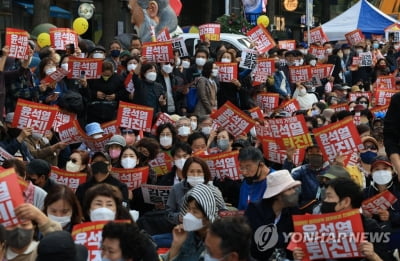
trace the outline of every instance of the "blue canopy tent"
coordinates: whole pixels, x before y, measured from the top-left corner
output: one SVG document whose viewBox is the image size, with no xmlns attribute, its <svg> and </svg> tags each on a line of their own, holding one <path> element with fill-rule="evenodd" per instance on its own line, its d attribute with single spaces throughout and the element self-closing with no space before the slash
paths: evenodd
<svg viewBox="0 0 400 261">
<path fill-rule="evenodd" d="M 72 13 L 62 8 L 52 5 L 54 6 L 50 6 L 50 17 L 66 19 L 72 19 Z M 34 7 L 35 6 L 31 3 L 27 3 L 18 1 L 15 1 L 13 2 L 22 7 L 26 10 L 26 12 L 32 15 L 33 15 Z"/>
<path fill-rule="evenodd" d="M 354 30 L 359 29 L 368 37 L 372 34 L 384 34 L 384 29 L 390 25 L 394 23 L 399 23 L 399 21 L 387 15 L 378 9 L 366 0 L 361 0 L 346 11 L 333 19 L 323 24 L 322 27 L 325 33 L 328 37 L 330 41 L 345 40 L 345 34 Z"/>
</svg>

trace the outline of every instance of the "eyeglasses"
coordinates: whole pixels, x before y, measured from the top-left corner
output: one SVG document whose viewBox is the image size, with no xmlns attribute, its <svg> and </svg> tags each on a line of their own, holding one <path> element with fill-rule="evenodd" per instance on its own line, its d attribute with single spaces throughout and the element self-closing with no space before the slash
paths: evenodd
<svg viewBox="0 0 400 261">
<path fill-rule="evenodd" d="M 368 146 L 364 146 L 365 150 L 378 150 L 378 148 L 376 146 L 372 145 Z"/>
<path fill-rule="evenodd" d="M 368 104 L 368 102 L 366 101 L 359 101 L 359 104 Z"/>
<path fill-rule="evenodd" d="M 134 131 L 132 130 L 122 130 L 121 132 L 123 135 L 128 134 L 134 134 Z"/>
</svg>

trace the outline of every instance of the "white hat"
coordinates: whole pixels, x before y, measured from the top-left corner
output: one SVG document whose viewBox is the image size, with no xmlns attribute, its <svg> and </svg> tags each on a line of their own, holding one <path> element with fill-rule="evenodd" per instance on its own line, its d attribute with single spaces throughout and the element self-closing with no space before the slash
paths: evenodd
<svg viewBox="0 0 400 261">
<path fill-rule="evenodd" d="M 266 181 L 267 179 L 267 187 L 265 192 L 264 193 L 263 198 L 270 198 L 281 193 L 282 192 L 293 187 L 301 184 L 301 182 L 293 179 L 288 170 L 284 169 L 285 170 L 281 170 L 273 172 L 267 176 Z"/>
</svg>

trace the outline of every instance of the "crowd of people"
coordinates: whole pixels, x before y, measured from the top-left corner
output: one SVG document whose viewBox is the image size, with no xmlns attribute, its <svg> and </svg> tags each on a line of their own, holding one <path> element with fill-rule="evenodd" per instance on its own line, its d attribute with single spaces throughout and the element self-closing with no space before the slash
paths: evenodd
<svg viewBox="0 0 400 261">
<path fill-rule="evenodd" d="M 396 198 L 400 198 L 400 123 L 397 111 L 400 94 L 394 94 L 386 115 L 371 113 L 376 101 L 366 94 L 374 91 L 377 78 L 383 75 L 398 75 L 400 51 L 398 43 L 367 40 L 356 45 L 324 43 L 326 57 L 318 58 L 308 53 L 308 44 L 298 43 L 295 50 L 274 48 L 259 56 L 275 59 L 275 72 L 263 83 L 253 86 L 252 70 L 239 68 L 241 53 L 232 46 L 222 45 L 212 51 L 208 41 L 197 44 L 194 56 L 179 57 L 179 51 L 174 51 L 174 60 L 169 63 L 154 64 L 142 57 L 142 41 L 135 34 L 126 50 L 119 41 L 112 41 L 107 48 L 82 40 L 72 53 L 56 51 L 50 46 L 41 48 L 33 41 L 29 41 L 30 54 L 26 61 L 9 58 L 9 46 L 3 46 L 0 61 L 0 109 L 5 116 L 0 125 L 0 147 L 14 157 L 3 161 L 2 168 L 11 168 L 29 183 L 23 193 L 25 203 L 15 208 L 15 214 L 21 221 L 19 225 L 1 228 L 2 255 L 5 260 L 87 260 L 87 250 L 74 243 L 70 234 L 74 226 L 83 222 L 106 220 L 111 222 L 104 226 L 101 245 L 102 260 L 284 260 L 303 260 L 306 250 L 300 247 L 288 250 L 289 241 L 283 236 L 294 231 L 292 215 L 331 213 L 360 208 L 363 201 L 389 190 Z M 324 159 L 322 150 L 316 142 L 307 148 L 302 163 L 295 164 L 293 159 L 295 148 L 287 147 L 285 162 L 278 163 L 268 160 L 255 128 L 237 138 L 224 128 L 216 128 L 210 115 L 228 101 L 246 113 L 257 105 L 257 94 L 265 91 L 279 94 L 279 103 L 296 98 L 301 108 L 292 115 L 304 115 L 309 131 L 359 114 L 357 131 L 364 147 L 357 151 L 357 165 L 344 165 L 344 156 L 338 154 L 334 163 Z M 154 133 L 142 133 L 134 129 L 122 128 L 115 133 L 101 151 L 92 151 L 84 144 L 66 144 L 53 129 L 43 134 L 34 132 L 30 126 L 19 129 L 12 126 L 17 99 L 58 106 L 65 112 L 75 113 L 80 124 L 88 136 L 97 139 L 106 135 L 100 124 L 116 120 L 119 101 L 148 106 L 154 109 L 153 123 L 160 113 L 168 114 L 174 123 L 161 123 Z M 374 214 L 361 213 L 365 232 L 390 233 L 390 243 L 375 242 L 367 238 L 357 245 L 362 257 L 353 260 L 395 260 L 400 243 L 400 200 Z M 167 153 L 174 162 L 167 174 L 158 175 L 151 169 L 146 183 L 172 187 L 166 204 L 146 204 L 140 187 L 130 191 L 126 184 L 112 175 L 112 168 L 134 169 L 147 166 L 160 153 Z M 86 79 L 85 75 L 77 79 L 64 79 L 47 85 L 41 81 L 60 67 L 69 71 L 68 59 L 73 56 L 103 59 L 100 79 Z M 235 151 L 239 151 L 238 157 L 241 180 L 213 176 L 207 163 L 200 155 Z M 319 81 L 319 85 L 291 81 L 289 67 L 305 65 L 316 66 L 320 64 L 334 64 L 332 75 Z M 87 174 L 87 180 L 74 191 L 66 185 L 59 184 L 50 177 L 52 165 L 70 172 Z M 230 82 L 218 82 L 218 63 L 238 63 L 238 77 Z M 267 125 L 269 119 L 291 117 L 291 113 L 281 110 L 265 111 L 264 118 L 254 119 L 258 124 Z M 352 61 L 362 52 L 370 52 L 373 58 L 372 66 L 356 67 Z M 275 243 L 259 234 L 259 229 L 270 225 L 279 235 Z M 191 87 L 197 88 L 197 102 L 192 110 L 187 104 Z M 333 108 L 337 104 L 348 104 L 348 110 L 336 112 Z M 349 99 L 350 92 L 365 93 L 353 101 Z M 220 217 L 223 212 L 234 213 L 235 217 Z M 156 254 L 159 248 L 169 248 L 165 254 Z M 130 223 L 112 222 L 129 219 Z M 138 217 L 132 210 L 140 212 Z"/>
</svg>

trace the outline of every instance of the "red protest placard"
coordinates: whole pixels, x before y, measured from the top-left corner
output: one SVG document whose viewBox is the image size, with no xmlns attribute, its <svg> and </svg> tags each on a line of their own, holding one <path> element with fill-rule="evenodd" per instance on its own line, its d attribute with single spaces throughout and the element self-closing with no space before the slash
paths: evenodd
<svg viewBox="0 0 400 261">
<path fill-rule="evenodd" d="M 326 35 L 323 30 L 321 26 L 315 28 L 311 30 L 310 31 L 310 43 L 318 43 L 322 44 L 329 41 L 328 37 Z M 306 36 L 306 40 L 307 38 L 307 31 L 305 31 L 304 33 Z"/>
<path fill-rule="evenodd" d="M 244 133 L 248 133 L 255 124 L 253 120 L 238 108 L 229 101 L 223 105 L 215 112 L 211 114 L 211 119 L 212 117 L 215 123 L 216 123 L 230 133 L 235 137 Z"/>
<path fill-rule="evenodd" d="M 77 119 L 77 115 L 73 113 L 70 113 L 58 110 L 55 117 L 53 122 L 52 127 L 55 132 L 59 132 L 59 127 L 70 122 Z"/>
<path fill-rule="evenodd" d="M 254 43 L 257 50 L 260 54 L 262 54 L 273 48 L 276 44 L 273 38 L 267 30 L 263 27 L 264 26 L 258 25 L 254 27 L 254 28 L 247 32 L 247 35 L 253 43 Z"/>
<path fill-rule="evenodd" d="M 154 135 L 156 135 L 156 130 L 161 124 L 168 123 L 174 124 L 174 122 L 170 116 L 166 113 L 160 113 L 157 118 L 156 121 L 152 127 L 151 132 Z"/>
<path fill-rule="evenodd" d="M 163 186 L 147 184 L 142 184 L 141 187 L 144 202 L 150 204 L 157 204 L 161 203 L 165 206 L 167 202 L 172 186 Z"/>
<path fill-rule="evenodd" d="M 381 89 L 390 89 L 395 90 L 396 88 L 396 84 L 394 75 L 388 75 L 386 76 L 378 76 L 376 81 L 375 84 L 376 88 Z"/>
<path fill-rule="evenodd" d="M 22 99 L 18 99 L 13 118 L 12 126 L 21 129 L 27 127 L 31 127 L 35 131 L 39 133 L 43 133 L 47 130 L 51 129 L 53 122 L 58 111 L 58 106 L 51 106 L 33 102 Z"/>
<path fill-rule="evenodd" d="M 166 26 L 157 36 L 157 42 L 163 42 L 170 41 L 171 39 L 169 32 L 169 30 Z"/>
<path fill-rule="evenodd" d="M 248 110 L 253 120 L 254 119 L 264 119 L 264 115 L 262 110 L 257 106 L 258 107 L 254 107 Z"/>
<path fill-rule="evenodd" d="M 278 108 L 279 109 L 280 109 L 287 112 L 292 113 L 296 111 L 300 110 L 300 106 L 298 101 L 295 99 L 289 99 L 291 100 L 286 100 L 281 103 Z"/>
<path fill-rule="evenodd" d="M 326 78 L 330 76 L 331 76 L 332 72 L 333 72 L 334 66 L 333 64 L 319 64 L 315 66 L 312 66 L 311 69 L 311 73 L 313 77 L 317 77 L 320 79 Z"/>
<path fill-rule="evenodd" d="M 13 155 L 9 154 L 4 148 L 0 147 L 0 165 L 2 165 L 4 161 L 8 159 L 12 159 L 13 157 Z"/>
<path fill-rule="evenodd" d="M 85 173 L 68 172 L 68 171 L 60 169 L 54 166 L 51 167 L 51 171 L 50 178 L 51 178 L 55 181 L 60 184 L 64 184 L 70 188 L 75 192 L 79 185 L 85 183 L 87 178 L 87 174 Z"/>
<path fill-rule="evenodd" d="M 116 168 L 112 168 L 111 173 L 112 171 L 112 175 L 120 181 L 127 185 L 127 186 L 130 191 L 140 187 L 142 183 L 143 184 L 147 183 L 147 181 L 149 173 L 149 167 L 147 166 L 145 167 L 136 168 L 130 169 Z"/>
<path fill-rule="evenodd" d="M 258 107 L 264 111 L 272 111 L 278 106 L 279 102 L 279 95 L 280 94 L 276 93 L 261 92 L 257 94 L 256 99 L 256 103 Z"/>
<path fill-rule="evenodd" d="M 310 80 L 312 76 L 311 70 L 311 66 L 307 65 L 305 66 L 291 66 L 289 67 L 290 81 L 293 83 L 301 82 L 305 82 Z"/>
<path fill-rule="evenodd" d="M 230 82 L 234 79 L 238 79 L 238 70 L 237 63 L 226 63 L 216 62 L 215 64 L 218 66 L 219 70 L 218 75 L 220 83 L 221 82 Z"/>
<path fill-rule="evenodd" d="M 256 60 L 256 66 L 253 73 L 253 86 L 263 83 L 267 81 L 268 76 L 272 76 L 275 72 L 275 59 L 261 58 Z"/>
<path fill-rule="evenodd" d="M 281 164 L 283 164 L 285 159 L 287 158 L 287 152 L 286 148 L 281 148 L 274 138 L 272 137 L 268 137 L 264 136 L 261 140 L 262 147 L 263 149 L 264 157 L 270 161 L 275 162 Z M 293 164 L 297 166 L 302 164 L 305 154 L 305 149 L 296 149 L 294 154 L 293 157 Z"/>
<path fill-rule="evenodd" d="M 324 156 L 324 158 L 333 161 L 339 153 L 345 155 L 361 149 L 362 145 L 360 136 L 357 131 L 356 126 L 353 121 L 352 117 L 347 117 L 342 120 L 319 128 L 313 129 L 314 136 Z"/>
<path fill-rule="evenodd" d="M 372 197 L 367 199 L 362 202 L 362 206 L 363 212 L 366 212 L 370 214 L 378 214 L 378 213 L 381 209 L 386 210 L 392 206 L 398 199 L 388 190 L 385 191 L 380 193 Z"/>
<path fill-rule="evenodd" d="M 239 171 L 239 164 L 238 157 L 239 151 L 233 151 L 231 152 L 227 152 L 209 155 L 203 155 L 201 156 L 206 162 L 210 170 L 212 178 L 216 177 L 219 179 L 223 179 L 226 177 L 232 180 L 239 180 L 241 175 Z"/>
<path fill-rule="evenodd" d="M 142 48 L 142 56 L 146 58 L 148 63 L 149 62 L 160 63 L 166 62 L 165 63 L 173 62 L 174 60 L 173 51 L 171 42 L 144 42 Z"/>
<path fill-rule="evenodd" d="M 201 41 L 203 42 L 207 40 L 212 41 L 219 41 L 220 39 L 221 26 L 220 24 L 210 23 L 208 24 L 204 24 L 199 26 L 199 36 Z"/>
<path fill-rule="evenodd" d="M 108 133 L 116 134 L 120 134 L 121 132 L 119 127 L 117 123 L 117 120 L 113 120 L 113 121 L 106 122 L 101 124 L 101 128 L 102 128 L 105 134 L 110 134 Z"/>
<path fill-rule="evenodd" d="M 337 259 L 344 258 L 361 257 L 361 252 L 358 251 L 359 243 L 365 240 L 363 224 L 360 213 L 358 209 L 344 211 L 325 214 L 301 215 L 293 215 L 294 232 L 291 237 L 291 245 L 294 244 L 302 249 L 306 256 L 301 260 Z"/>
<path fill-rule="evenodd" d="M 370 92 L 350 92 L 349 95 L 349 101 L 354 101 L 359 97 L 363 96 L 368 97 L 369 101 L 371 101 L 372 95 L 372 93 Z"/>
<path fill-rule="evenodd" d="M 61 81 L 64 77 L 68 75 L 69 72 L 64 69 L 60 67 L 55 71 L 49 75 L 45 75 L 47 76 L 42 80 L 41 81 L 42 84 L 52 84 L 52 83 Z"/>
<path fill-rule="evenodd" d="M 173 164 L 173 160 L 171 156 L 168 153 L 164 152 L 160 152 L 155 159 L 152 160 L 148 162 L 149 165 L 152 169 L 158 176 L 167 174 L 168 173 L 171 171 Z"/>
<path fill-rule="evenodd" d="M 5 45 L 9 46 L 9 52 L 8 56 L 13 57 L 19 59 L 28 59 L 29 50 L 28 45 L 29 33 L 26 31 L 21 29 L 11 28 L 6 28 L 6 37 L 5 41 L 6 41 Z"/>
<path fill-rule="evenodd" d="M 292 147 L 299 148 L 306 148 L 313 144 L 311 137 L 308 131 L 307 125 L 303 114 L 290 117 L 271 119 L 268 120 L 269 127 L 271 131 L 272 135 L 276 140 L 277 144 L 282 148 Z"/>
<path fill-rule="evenodd" d="M 118 110 L 117 115 L 117 124 L 119 127 L 137 130 L 142 130 L 146 132 L 151 132 L 151 127 L 153 116 L 153 108 L 120 101 Z"/>
<path fill-rule="evenodd" d="M 114 135 L 111 133 L 107 134 L 103 134 L 103 137 L 99 138 L 96 139 L 86 135 L 86 136 L 83 142 L 91 151 L 96 152 L 100 151 L 104 151 L 105 146 L 111 138 Z"/>
<path fill-rule="evenodd" d="M 77 120 L 73 120 L 69 122 L 62 125 L 58 127 L 58 132 L 60 140 L 61 141 L 65 143 L 70 144 L 80 143 L 84 141 L 87 136 L 85 132 L 80 126 L 79 122 Z"/>
<path fill-rule="evenodd" d="M 347 41 L 350 45 L 354 45 L 358 43 L 363 42 L 365 40 L 365 36 L 364 35 L 360 29 L 356 29 L 346 34 L 345 35 Z"/>
<path fill-rule="evenodd" d="M 329 108 L 334 110 L 335 112 L 344 111 L 348 111 L 349 109 L 349 107 L 347 103 L 341 103 L 339 104 L 333 104 L 329 106 Z"/>
<path fill-rule="evenodd" d="M 79 79 L 81 76 L 81 71 L 85 71 L 85 75 L 86 79 L 96 79 L 100 78 L 102 70 L 102 65 L 103 61 L 101 59 L 89 58 L 79 58 L 71 56 L 70 56 L 68 60 L 68 64 L 69 72 L 67 76 L 67 78 L 72 79 Z"/>
<path fill-rule="evenodd" d="M 311 45 L 308 50 L 309 54 L 311 54 L 318 58 L 319 60 L 320 58 L 320 60 L 325 58 L 326 54 L 326 48 L 325 48 L 321 46 L 319 46 Z"/>
<path fill-rule="evenodd" d="M 382 106 L 375 106 L 369 110 L 373 113 L 377 113 L 380 112 L 386 114 L 387 110 L 388 110 L 389 104 Z"/>
<path fill-rule="evenodd" d="M 0 172 L 0 223 L 1 224 L 6 227 L 15 225 L 19 224 L 19 221 L 15 215 L 14 208 L 24 203 L 24 199 L 22 193 L 15 170 L 11 168 Z"/>
<path fill-rule="evenodd" d="M 282 41 L 278 41 L 278 45 L 279 49 L 285 49 L 289 51 L 297 49 L 296 48 L 296 41 L 294 40 L 280 40 Z"/>
<path fill-rule="evenodd" d="M 73 30 L 69 28 L 50 28 L 50 37 L 52 45 L 53 46 L 55 50 L 66 50 L 67 45 L 70 44 L 74 44 L 75 47 L 78 47 L 79 39 L 77 33 Z"/>
<path fill-rule="evenodd" d="M 390 103 L 391 97 L 398 92 L 399 92 L 399 90 L 395 90 L 389 89 L 391 90 L 383 89 L 376 89 L 374 94 L 375 98 L 375 105 L 378 106 L 382 106 L 389 105 Z"/>
</svg>

